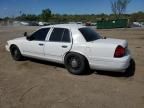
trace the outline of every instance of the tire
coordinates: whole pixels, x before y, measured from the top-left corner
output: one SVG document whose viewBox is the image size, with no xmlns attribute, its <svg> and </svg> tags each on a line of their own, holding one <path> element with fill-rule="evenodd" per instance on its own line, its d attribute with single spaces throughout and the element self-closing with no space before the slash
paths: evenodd
<svg viewBox="0 0 144 108">
<path fill-rule="evenodd" d="M 19 49 L 17 46 L 14 45 L 10 47 L 10 50 L 12 58 L 17 61 L 21 61 L 22 59 L 23 58 Z"/>
<path fill-rule="evenodd" d="M 68 53 L 65 57 L 64 62 L 65 66 L 69 72 L 75 75 L 80 75 L 86 73 L 84 72 L 88 69 L 87 66 L 88 68 L 88 63 L 85 57 L 77 53 Z"/>
<path fill-rule="evenodd" d="M 130 64 L 130 65 L 126 70 L 124 74 L 127 78 L 128 77 L 134 76 L 135 72 L 136 65 L 134 59 L 131 59 Z"/>
</svg>

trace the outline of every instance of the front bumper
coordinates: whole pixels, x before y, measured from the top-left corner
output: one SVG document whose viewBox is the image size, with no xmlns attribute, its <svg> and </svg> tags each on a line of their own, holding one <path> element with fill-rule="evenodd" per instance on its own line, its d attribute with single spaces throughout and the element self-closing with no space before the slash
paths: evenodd
<svg viewBox="0 0 144 108">
<path fill-rule="evenodd" d="M 9 51 L 10 51 L 9 46 L 10 45 L 5 45 L 6 50 Z"/>
</svg>

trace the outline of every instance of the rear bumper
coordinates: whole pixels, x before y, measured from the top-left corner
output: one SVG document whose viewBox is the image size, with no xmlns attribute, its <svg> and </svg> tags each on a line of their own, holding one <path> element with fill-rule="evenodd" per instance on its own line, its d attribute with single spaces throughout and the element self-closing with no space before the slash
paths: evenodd
<svg viewBox="0 0 144 108">
<path fill-rule="evenodd" d="M 131 56 L 129 55 L 127 55 L 121 58 L 106 59 L 101 59 L 95 60 L 91 63 L 90 64 L 91 69 L 101 70 L 108 71 L 123 72 L 128 68 L 130 64 Z"/>
</svg>

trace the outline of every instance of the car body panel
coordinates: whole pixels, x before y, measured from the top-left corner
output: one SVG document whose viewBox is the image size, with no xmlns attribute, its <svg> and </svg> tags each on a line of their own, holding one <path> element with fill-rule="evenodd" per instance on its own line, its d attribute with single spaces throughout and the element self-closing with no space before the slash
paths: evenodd
<svg viewBox="0 0 144 108">
<path fill-rule="evenodd" d="M 23 54 L 32 56 L 43 57 L 44 55 L 44 51 L 45 41 L 24 41 L 24 43 L 23 41 L 21 45 L 22 45 Z"/>
<path fill-rule="evenodd" d="M 63 55 L 71 49 L 71 45 L 73 44 L 69 43 L 65 43 L 53 42 L 46 42 L 45 44 L 44 51 L 45 57 L 51 60 L 51 61 L 55 61 L 61 63 L 63 63 Z M 62 48 L 65 47 L 66 46 L 66 48 Z"/>
</svg>

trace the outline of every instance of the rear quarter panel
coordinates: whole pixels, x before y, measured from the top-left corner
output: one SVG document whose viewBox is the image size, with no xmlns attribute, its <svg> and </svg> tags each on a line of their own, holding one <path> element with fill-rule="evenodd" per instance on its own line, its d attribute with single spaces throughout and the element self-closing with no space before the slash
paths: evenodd
<svg viewBox="0 0 144 108">
<path fill-rule="evenodd" d="M 99 64 L 101 60 L 102 61 L 108 61 L 113 59 L 113 57 L 115 50 L 117 46 L 118 45 L 112 44 L 108 44 L 96 43 L 86 42 L 84 43 L 74 44 L 71 50 L 72 52 L 76 52 L 81 54 L 85 56 L 87 59 L 90 65 L 92 65 Z"/>
</svg>

